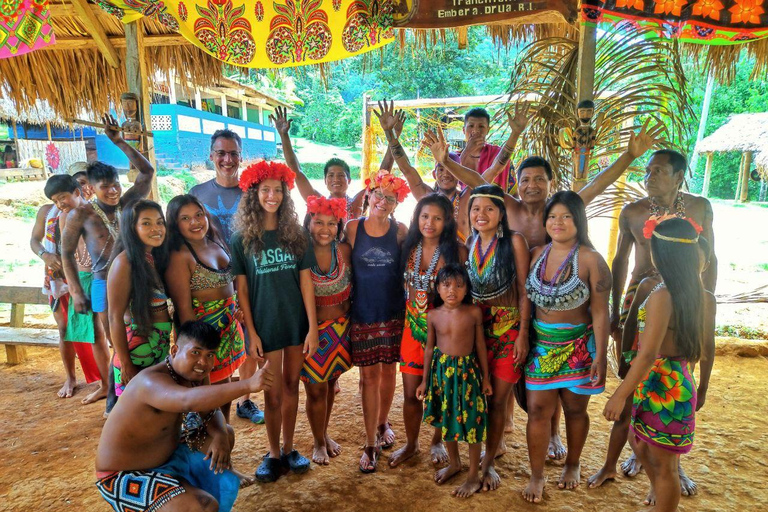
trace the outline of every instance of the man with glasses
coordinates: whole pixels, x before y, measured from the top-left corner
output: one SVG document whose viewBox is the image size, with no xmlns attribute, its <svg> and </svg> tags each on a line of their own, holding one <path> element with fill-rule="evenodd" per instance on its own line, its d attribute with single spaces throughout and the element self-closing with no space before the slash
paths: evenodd
<svg viewBox="0 0 768 512">
<path fill-rule="evenodd" d="M 236 133 L 227 129 L 222 129 L 214 132 L 211 138 L 210 158 L 214 165 L 216 174 L 215 178 L 206 182 L 199 184 L 192 188 L 189 193 L 199 199 L 205 206 L 224 241 L 228 244 L 232 233 L 233 220 L 241 198 L 242 191 L 239 187 L 239 167 L 242 155 L 242 144 L 240 136 Z M 237 405 L 237 415 L 258 424 L 264 423 L 264 414 L 254 402 L 247 395 L 242 397 Z M 239 369 L 240 379 L 250 378 L 256 372 L 256 361 L 248 356 Z M 246 351 L 250 343 L 246 343 Z"/>
</svg>

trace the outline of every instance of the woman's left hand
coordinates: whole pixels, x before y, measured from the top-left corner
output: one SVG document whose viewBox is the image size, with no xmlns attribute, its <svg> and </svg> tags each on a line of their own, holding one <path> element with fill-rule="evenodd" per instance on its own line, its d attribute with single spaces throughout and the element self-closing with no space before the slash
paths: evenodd
<svg viewBox="0 0 768 512">
<path fill-rule="evenodd" d="M 602 387 L 605 385 L 607 365 L 607 360 L 604 358 L 595 358 L 592 363 L 590 370 L 590 379 L 592 387 Z"/>
<path fill-rule="evenodd" d="M 318 349 L 319 343 L 318 332 L 316 328 L 314 329 L 310 328 L 310 331 L 307 335 L 305 339 L 303 352 L 305 356 L 305 359 L 309 359 L 314 356 Z"/>
<path fill-rule="evenodd" d="M 621 400 L 615 393 L 608 401 L 605 406 L 603 413 L 604 417 L 609 421 L 619 421 L 625 405 L 625 400 Z"/>
</svg>

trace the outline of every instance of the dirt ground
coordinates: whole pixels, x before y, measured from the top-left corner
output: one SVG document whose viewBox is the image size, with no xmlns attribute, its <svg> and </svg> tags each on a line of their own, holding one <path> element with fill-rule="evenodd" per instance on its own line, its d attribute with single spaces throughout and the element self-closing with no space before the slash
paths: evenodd
<svg viewBox="0 0 768 512">
<path fill-rule="evenodd" d="M 433 467 L 424 453 L 395 469 L 387 468 L 385 455 L 376 474 L 363 476 L 357 469 L 363 432 L 357 372 L 355 368 L 341 377 L 341 389 L 331 422 L 330 435 L 343 446 L 343 453 L 324 468 L 313 464 L 309 474 L 284 476 L 277 483 L 252 486 L 242 491 L 234 508 L 239 511 L 394 510 L 451 510 L 455 512 L 482 509 L 489 512 L 538 510 L 583 512 L 643 510 L 641 503 L 649 485 L 644 473 L 632 480 L 621 478 L 599 489 L 587 490 L 586 478 L 601 466 L 608 439 L 609 424 L 599 415 L 607 398 L 617 385 L 616 378 L 609 379 L 608 393 L 594 398 L 591 403 L 592 429 L 582 457 L 582 485 L 574 491 L 558 491 L 554 483 L 560 472 L 560 463 L 547 464 L 548 482 L 543 505 L 529 505 L 519 496 L 528 476 L 528 459 L 524 440 L 525 414 L 518 410 L 514 433 L 507 435 L 507 444 L 513 448 L 496 464 L 503 479 L 501 488 L 493 493 L 478 494 L 466 501 L 450 497 L 450 491 L 463 476 L 439 488 L 432 482 Z M 54 396 L 63 380 L 58 351 L 48 348 L 28 348 L 29 360 L 20 366 L 8 366 L 0 355 L 0 406 L 4 412 L 0 424 L 4 434 L 0 440 L 0 501 L 6 511 L 110 510 L 94 486 L 94 456 L 102 424 L 103 403 L 81 407 L 82 388 L 68 401 Z M 682 499 L 680 511 L 704 511 L 759 510 L 768 500 L 765 478 L 768 454 L 768 435 L 763 425 L 768 402 L 764 375 L 768 374 L 767 350 L 751 350 L 758 357 L 738 357 L 733 347 L 720 348 L 706 405 L 697 417 L 697 434 L 695 447 L 682 463 L 701 488 L 699 496 Z M 232 420 L 238 437 L 233 459 L 240 470 L 253 472 L 267 447 L 264 425 L 258 427 L 238 418 Z M 305 416 L 303 390 L 297 427 L 297 447 L 307 455 L 311 448 L 311 433 Z M 400 385 L 390 417 L 397 433 L 397 448 L 404 440 L 401 410 Z M 422 428 L 422 446 L 428 446 L 430 429 Z M 466 469 L 467 450 L 464 444 L 462 452 Z"/>
</svg>

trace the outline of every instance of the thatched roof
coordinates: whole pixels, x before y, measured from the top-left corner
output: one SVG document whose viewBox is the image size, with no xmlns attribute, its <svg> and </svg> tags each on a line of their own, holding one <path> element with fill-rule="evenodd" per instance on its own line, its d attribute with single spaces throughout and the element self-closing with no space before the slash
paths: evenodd
<svg viewBox="0 0 768 512">
<path fill-rule="evenodd" d="M 89 4 L 92 16 L 103 31 L 118 60 L 116 67 L 111 64 L 109 56 L 97 46 L 93 28 L 79 16 L 72 3 L 52 0 L 50 5 L 51 19 L 57 42 L 52 46 L 8 59 L 0 59 L 0 90 L 7 91 L 10 99 L 23 116 L 30 112 L 38 99 L 46 100 L 54 112 L 63 118 L 74 118 L 83 111 L 88 112 L 94 120 L 103 112 L 109 111 L 110 104 L 119 104 L 119 94 L 128 90 L 126 75 L 124 26 L 122 22 L 93 4 Z M 179 76 L 187 76 L 192 83 L 203 86 L 214 85 L 222 76 L 222 63 L 189 43 L 181 36 L 152 19 L 144 18 L 139 23 L 144 35 L 145 57 L 150 81 L 159 76 L 166 78 L 172 70 Z"/>
<path fill-rule="evenodd" d="M 61 119 L 56 114 L 47 102 L 37 101 L 31 108 L 24 112 L 19 112 L 14 104 L 5 94 L 0 91 L 0 122 L 12 122 L 27 123 L 37 125 L 43 125 L 48 122 L 54 124 L 61 125 Z"/>
<path fill-rule="evenodd" d="M 768 112 L 753 114 L 737 114 L 730 117 L 728 122 L 697 144 L 695 150 L 699 153 L 722 152 L 736 151 L 741 152 L 747 151 L 768 153 Z"/>
</svg>

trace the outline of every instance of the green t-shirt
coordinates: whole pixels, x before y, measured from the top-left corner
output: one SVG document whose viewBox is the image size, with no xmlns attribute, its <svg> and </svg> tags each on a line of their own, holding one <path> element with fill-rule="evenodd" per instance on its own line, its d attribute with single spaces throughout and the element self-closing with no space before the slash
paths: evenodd
<svg viewBox="0 0 768 512">
<path fill-rule="evenodd" d="M 256 331 L 262 341 L 264 352 L 269 352 L 292 346 L 303 344 L 309 329 L 308 320 L 301 293 L 299 271 L 316 265 L 316 259 L 307 233 L 307 249 L 300 260 L 280 247 L 277 238 L 277 230 L 265 231 L 263 236 L 264 248 L 258 256 L 246 252 L 243 246 L 242 235 L 238 232 L 231 237 L 231 258 L 232 270 L 235 275 L 245 275 L 247 279 L 251 311 Z"/>
</svg>

